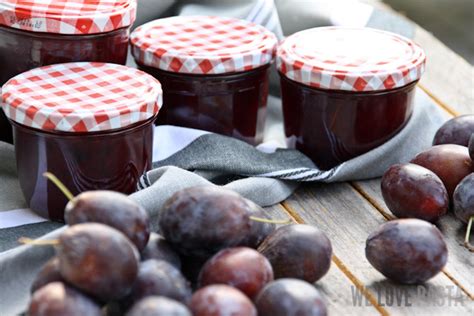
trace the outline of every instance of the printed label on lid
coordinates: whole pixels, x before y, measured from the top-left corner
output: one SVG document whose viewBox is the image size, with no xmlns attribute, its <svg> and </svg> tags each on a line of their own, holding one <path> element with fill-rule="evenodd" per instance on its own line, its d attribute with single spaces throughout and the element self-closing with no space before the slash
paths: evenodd
<svg viewBox="0 0 474 316">
<path fill-rule="evenodd" d="M 131 35 L 132 52 L 136 60 L 141 64 L 168 71 L 174 72 L 196 74 L 216 74 L 236 72 L 254 69 L 272 62 L 277 44 L 276 36 L 262 26 L 243 20 L 210 16 L 182 16 L 155 20 L 139 27 Z"/>
<path fill-rule="evenodd" d="M 2 107 L 7 117 L 20 124 L 37 129 L 71 132 L 94 132 L 122 128 L 151 118 L 158 112 L 162 102 L 162 93 L 161 84 L 153 77 L 136 69 L 113 64 L 80 62 L 76 63 L 60 64 L 42 67 L 28 71 L 9 80 L 2 88 Z"/>
<path fill-rule="evenodd" d="M 4 0 L 0 2 L 0 25 L 2 25 L 27 31 L 60 34 L 78 35 L 83 34 L 95 34 L 109 32 L 124 27 L 132 25 L 136 17 L 137 0 L 53 0 Z"/>
<path fill-rule="evenodd" d="M 324 27 L 322 28 L 315 28 L 299 32 L 287 38 L 278 49 L 277 58 L 277 67 L 284 75 L 293 80 L 313 87 L 338 90 L 359 91 L 372 91 L 393 89 L 404 86 L 419 79 L 424 70 L 426 56 L 423 50 L 412 41 L 399 35 L 383 31 L 366 28 Z"/>
</svg>

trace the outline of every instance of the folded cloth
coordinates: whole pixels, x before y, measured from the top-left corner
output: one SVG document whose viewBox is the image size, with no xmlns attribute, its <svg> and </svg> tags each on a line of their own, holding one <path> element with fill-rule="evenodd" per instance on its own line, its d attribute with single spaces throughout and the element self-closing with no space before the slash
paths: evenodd
<svg viewBox="0 0 474 316">
<path fill-rule="evenodd" d="M 272 74 L 272 86 L 265 132 L 265 142 L 256 148 L 234 139 L 202 131 L 168 126 L 161 126 L 155 129 L 154 160 L 154 169 L 143 176 L 139 184 L 140 190 L 130 196 L 149 212 L 154 230 L 159 212 L 165 200 L 178 190 L 195 185 L 221 185 L 237 192 L 263 206 L 274 204 L 288 197 L 302 181 L 321 181 L 328 182 L 365 179 L 380 176 L 387 167 L 393 163 L 409 161 L 416 153 L 430 146 L 435 131 L 449 117 L 421 90 L 417 90 L 414 113 L 405 128 L 385 144 L 365 154 L 348 161 L 328 171 L 318 170 L 310 160 L 298 151 L 285 149 L 281 117 L 281 102 L 278 96 L 278 77 Z M 157 17 L 180 14 L 215 14 L 245 18 L 264 25 L 279 36 L 310 27 L 332 24 L 358 26 L 366 25 L 396 32 L 409 36 L 414 33 L 410 23 L 356 1 L 344 0 L 317 0 L 296 2 L 283 0 L 249 0 L 235 1 L 213 0 L 186 1 L 168 0 L 140 0 L 138 25 Z M 0 285 L 0 315 L 15 315 L 24 310 L 29 296 L 29 287 L 40 266 L 54 254 L 52 247 L 18 246 L 17 241 L 20 236 L 35 238 L 55 239 L 64 228 L 61 224 L 48 222 L 28 210 L 20 189 L 16 175 L 13 146 L 0 143 Z"/>
</svg>

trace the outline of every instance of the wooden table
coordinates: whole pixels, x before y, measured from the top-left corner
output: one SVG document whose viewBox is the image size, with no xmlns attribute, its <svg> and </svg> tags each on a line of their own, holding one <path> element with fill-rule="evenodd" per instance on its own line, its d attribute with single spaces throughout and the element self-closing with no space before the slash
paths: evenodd
<svg viewBox="0 0 474 316">
<path fill-rule="evenodd" d="M 408 286 L 398 285 L 387 280 L 371 266 L 365 257 L 365 243 L 367 236 L 381 224 L 393 218 L 382 198 L 380 190 L 380 179 L 359 181 L 331 184 L 317 184 L 303 185 L 287 201 L 267 209 L 275 219 L 290 217 L 294 222 L 314 225 L 324 231 L 331 240 L 333 248 L 333 256 L 331 268 L 327 275 L 315 284 L 322 291 L 326 299 L 330 315 L 474 315 L 474 254 L 461 246 L 466 227 L 451 214 L 444 217 L 438 225 L 444 235 L 448 245 L 449 255 L 448 263 L 442 272 L 422 286 Z M 474 113 L 474 68 L 426 31 L 416 25 L 415 41 L 426 50 L 429 65 L 419 85 L 439 106 L 452 115 Z"/>
</svg>

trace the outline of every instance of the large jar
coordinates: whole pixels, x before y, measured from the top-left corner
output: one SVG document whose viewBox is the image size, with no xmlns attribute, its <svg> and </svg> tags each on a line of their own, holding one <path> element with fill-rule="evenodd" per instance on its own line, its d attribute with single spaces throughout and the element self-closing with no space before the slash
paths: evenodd
<svg viewBox="0 0 474 316">
<path fill-rule="evenodd" d="M 57 187 L 43 176 L 44 172 L 50 172 L 57 176 L 74 195 L 84 191 L 102 189 L 117 191 L 128 194 L 134 192 L 139 177 L 152 167 L 153 124 L 160 108 L 162 95 L 160 83 L 153 77 L 139 70 L 115 64 L 97 63 L 68 63 L 42 67 L 28 71 L 9 80 L 2 88 L 3 109 L 13 125 L 18 176 L 24 196 L 31 209 L 43 217 L 62 222 L 64 208 L 67 202 L 66 198 Z"/>
<path fill-rule="evenodd" d="M 52 64 L 83 61 L 102 62 L 125 64 L 127 56 L 129 30 L 135 19 L 136 13 L 136 0 L 97 0 L 93 1 L 85 0 L 24 1 L 12 0 L 0 1 L 0 86 L 13 76 L 34 68 Z M 11 141 L 11 127 L 0 110 L 0 140 Z"/>
<path fill-rule="evenodd" d="M 364 153 L 382 144 L 392 137 L 404 127 L 412 114 L 415 86 L 424 71 L 426 57 L 424 51 L 412 41 L 399 35 L 369 28 L 322 27 L 310 29 L 296 33 L 284 40 L 277 52 L 277 65 L 280 75 L 285 129 L 288 145 L 301 151 L 311 158 L 319 168 L 326 170 Z"/>
<path fill-rule="evenodd" d="M 210 16 L 181 16 L 156 20 L 137 28 L 131 35 L 132 52 L 139 67 L 157 78 L 163 85 L 165 106 L 156 123 L 196 128 L 236 137 L 253 144 L 259 143 L 262 139 L 268 93 L 268 82 L 269 68 L 275 53 L 277 41 L 276 36 L 262 26 L 243 20 Z"/>
</svg>

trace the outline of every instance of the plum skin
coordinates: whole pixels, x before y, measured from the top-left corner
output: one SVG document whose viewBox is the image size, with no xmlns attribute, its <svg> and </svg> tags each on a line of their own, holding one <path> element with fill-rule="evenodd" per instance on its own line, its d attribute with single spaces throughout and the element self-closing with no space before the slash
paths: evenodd
<svg viewBox="0 0 474 316">
<path fill-rule="evenodd" d="M 447 213 L 449 206 L 449 200 L 447 191 L 441 179 L 433 172 L 425 168 L 415 164 L 397 164 L 392 166 L 384 173 L 381 183 L 381 189 L 384 200 L 391 212 L 396 216 L 400 218 L 412 218 L 412 217 L 434 222 Z"/>
<path fill-rule="evenodd" d="M 203 267 L 199 275 L 199 288 L 211 284 L 226 284 L 234 287 L 240 290 L 252 300 L 265 285 L 273 280 L 273 271 L 270 262 L 260 253 L 253 249 L 245 247 L 238 247 L 234 248 L 229 248 L 222 250 L 208 260 Z"/>
<path fill-rule="evenodd" d="M 137 276 L 139 256 L 137 249 L 129 239 L 119 231 L 111 227 L 97 223 L 85 223 L 68 227 L 59 237 L 59 244 L 57 248 L 57 255 L 59 259 L 59 267 L 61 275 L 67 282 L 103 302 L 122 298 L 129 293 Z"/>
<path fill-rule="evenodd" d="M 467 175 L 474 171 L 474 165 L 469 156 L 468 148 L 464 146 L 449 144 L 440 145 L 434 146 L 420 153 L 413 158 L 411 162 L 426 168 L 435 173 L 442 181 L 447 189 L 448 195 L 451 199 L 457 184 Z"/>
<path fill-rule="evenodd" d="M 102 315 L 100 307 L 90 298 L 75 289 L 60 282 L 52 282 L 40 288 L 34 292 L 29 305 L 27 315 L 32 316 L 60 316 L 64 315 L 73 316 L 81 316 L 85 315 L 92 316 L 98 316 Z"/>
<path fill-rule="evenodd" d="M 319 291 L 312 285 L 299 279 L 283 278 L 270 283 L 260 292 L 255 301 L 259 316 L 297 316 L 301 315 L 310 316 L 327 316 L 327 307 Z"/>
<path fill-rule="evenodd" d="M 141 257 L 142 261 L 150 259 L 163 260 L 168 262 L 177 268 L 181 270 L 181 261 L 179 256 L 174 250 L 168 242 L 160 235 L 156 233 L 151 233 L 148 243 L 141 253 Z"/>
<path fill-rule="evenodd" d="M 439 128 L 434 137 L 433 141 L 433 145 L 448 144 L 455 144 L 468 147 L 469 138 L 474 131 L 474 115 L 462 115 L 451 119 L 446 122 Z"/>
<path fill-rule="evenodd" d="M 266 217 L 262 208 L 232 191 L 223 188 L 211 186 L 200 186 L 188 188 L 177 192 L 166 202 L 160 215 L 159 224 L 162 233 L 165 238 L 181 255 L 193 257 L 208 258 L 222 249 L 230 247 L 243 246 L 254 248 L 274 229 L 275 225 L 251 220 L 249 216 Z"/>
<path fill-rule="evenodd" d="M 125 316 L 187 316 L 192 316 L 188 308 L 183 304 L 174 300 L 165 297 L 159 296 L 149 296 L 142 299 L 132 306 L 132 308 L 127 312 Z"/>
<path fill-rule="evenodd" d="M 135 245 L 139 251 L 145 248 L 149 238 L 150 232 L 148 214 L 143 207 L 139 205 L 124 194 L 112 191 L 98 190 L 84 192 L 78 195 L 66 205 L 65 212 L 65 220 L 68 225 L 73 225 L 81 223 L 94 222 L 101 223 L 112 227 L 120 231 L 128 237 Z"/>
<path fill-rule="evenodd" d="M 322 278 L 328 271 L 330 267 L 332 256 L 332 246 L 330 241 L 324 233 L 314 226 L 299 224 L 281 226 L 277 229 L 264 240 L 258 249 L 270 262 L 273 268 L 274 275 L 275 279 L 284 278 L 295 278 L 304 280 L 308 282 L 313 283 Z"/>
<path fill-rule="evenodd" d="M 190 286 L 188 282 L 177 268 L 165 261 L 161 260 L 150 259 L 140 263 L 137 277 L 130 293 L 124 300 L 124 304 L 131 305 L 143 298 L 150 295 L 163 296 L 187 304 L 192 294 Z"/>
<path fill-rule="evenodd" d="M 454 214 L 458 218 L 463 222 L 467 224 L 470 218 L 474 216 L 474 173 L 471 173 L 460 182 L 455 191 L 453 197 Z"/>
<path fill-rule="evenodd" d="M 389 279 L 398 283 L 405 284 L 420 284 L 425 282 L 440 272 L 447 262 L 448 254 L 447 247 L 441 232 L 433 225 L 425 221 L 417 219 L 397 219 L 383 224 L 367 238 L 365 251 L 366 257 L 372 266 Z"/>
<path fill-rule="evenodd" d="M 248 297 L 238 290 L 227 285 L 209 285 L 200 289 L 193 294 L 190 304 L 190 308 L 192 312 L 193 316 L 223 316 L 227 315 L 244 316 L 257 316 L 257 311 L 255 307 Z"/>
</svg>

